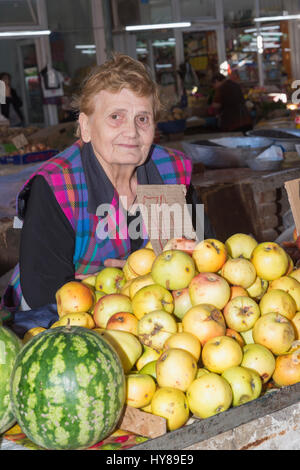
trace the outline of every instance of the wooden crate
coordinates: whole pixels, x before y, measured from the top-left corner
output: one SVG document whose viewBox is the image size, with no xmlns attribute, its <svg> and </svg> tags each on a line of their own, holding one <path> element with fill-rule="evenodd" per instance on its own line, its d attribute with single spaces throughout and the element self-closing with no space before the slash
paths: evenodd
<svg viewBox="0 0 300 470">
<path fill-rule="evenodd" d="M 288 197 L 283 183 L 300 177 L 300 166 L 273 172 L 256 172 L 246 168 L 237 168 L 218 170 L 208 170 L 200 174 L 194 173 L 192 180 L 198 194 L 204 204 L 212 225 L 215 229 L 217 238 L 223 241 L 235 233 L 241 232 L 251 234 L 260 242 L 267 241 L 274 241 L 283 230 L 282 217 L 289 208 Z"/>
</svg>

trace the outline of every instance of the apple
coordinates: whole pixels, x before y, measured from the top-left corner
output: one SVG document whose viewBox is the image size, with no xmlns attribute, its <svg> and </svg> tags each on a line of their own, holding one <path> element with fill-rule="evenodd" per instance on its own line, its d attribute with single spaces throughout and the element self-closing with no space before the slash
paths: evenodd
<svg viewBox="0 0 300 470">
<path fill-rule="evenodd" d="M 85 278 L 81 281 L 82 283 L 94 288 L 95 288 L 95 286 L 96 278 L 98 273 L 93 275 L 92 275 Z"/>
<path fill-rule="evenodd" d="M 214 239 L 206 239 L 197 244 L 194 249 L 192 256 L 195 262 L 197 269 L 199 273 L 204 272 L 218 272 L 224 264 L 227 258 L 227 251 L 224 244 L 218 240 Z"/>
<path fill-rule="evenodd" d="M 86 312 L 80 312 L 76 313 L 68 313 L 60 317 L 59 320 L 51 325 L 51 328 L 54 328 L 62 326 L 80 326 L 88 329 L 92 329 L 95 327 L 95 323 L 93 319 L 92 315 Z"/>
<path fill-rule="evenodd" d="M 297 310 L 300 310 L 300 283 L 295 279 L 289 276 L 281 276 L 283 277 L 277 279 L 273 281 L 269 284 L 269 290 L 275 289 L 279 289 L 283 290 L 291 295 L 295 301 L 296 302 Z"/>
<path fill-rule="evenodd" d="M 259 244 L 253 251 L 251 258 L 251 261 L 256 269 L 257 275 L 263 279 L 268 281 L 272 281 L 281 277 L 287 272 L 289 261 L 286 253 L 277 243 L 273 242 L 265 242 Z"/>
<path fill-rule="evenodd" d="M 145 374 L 149 375 L 154 378 L 155 381 L 156 379 L 156 368 L 157 360 L 153 360 L 155 361 L 148 362 L 143 368 L 142 367 L 139 371 L 140 374 Z M 151 413 L 151 410 L 150 411 Z"/>
<path fill-rule="evenodd" d="M 260 300 L 267 290 L 268 286 L 268 282 L 262 279 L 258 276 L 257 276 L 255 281 L 248 289 L 247 287 L 247 292 L 251 298 L 253 298 L 256 300 Z"/>
<path fill-rule="evenodd" d="M 126 297 L 130 297 L 130 293 L 129 289 L 131 284 L 133 280 L 133 279 L 130 280 L 125 282 L 124 286 L 121 288 L 119 293 L 128 296 Z"/>
<path fill-rule="evenodd" d="M 280 386 L 280 387 L 293 385 L 300 382 L 300 349 L 297 349 L 291 353 L 277 357 L 276 362 L 275 369 L 273 375 L 273 379 L 276 385 Z"/>
<path fill-rule="evenodd" d="M 260 309 L 257 303 L 253 299 L 249 297 L 242 296 L 240 297 L 236 297 L 229 302 L 225 307 L 223 311 L 224 318 L 226 323 L 228 327 L 237 331 L 237 332 L 241 332 L 246 331 L 252 328 L 260 315 Z"/>
<path fill-rule="evenodd" d="M 222 377 L 227 380 L 231 387 L 233 394 L 233 400 L 232 405 L 236 407 L 253 400 L 259 397 L 261 392 L 262 386 L 262 382 L 259 375 L 255 370 L 240 366 L 236 366 L 229 368 L 223 372 Z"/>
<path fill-rule="evenodd" d="M 46 330 L 45 328 L 41 327 L 34 327 L 32 328 L 26 332 L 22 340 L 22 343 L 25 344 L 35 336 L 42 332 Z"/>
<path fill-rule="evenodd" d="M 168 250 L 163 252 L 157 256 L 152 266 L 151 275 L 156 284 L 158 284 L 170 290 L 174 290 L 183 289 L 187 287 L 195 275 L 195 265 L 193 260 L 190 255 L 182 251 L 176 250 Z"/>
<path fill-rule="evenodd" d="M 101 271 L 100 271 L 96 277 L 95 284 L 95 290 L 102 291 L 108 294 L 118 293 L 125 284 L 126 282 L 125 276 L 122 270 L 118 268 L 112 267 L 106 267 Z"/>
<path fill-rule="evenodd" d="M 295 269 L 288 274 L 288 275 L 296 280 L 300 283 L 300 268 L 296 268 L 298 269 Z"/>
<path fill-rule="evenodd" d="M 211 372 L 204 368 L 198 368 L 196 376 L 196 379 L 199 378 L 204 375 L 210 374 Z"/>
<path fill-rule="evenodd" d="M 108 321 L 107 324 L 106 328 L 109 330 L 115 330 L 126 331 L 133 334 L 137 336 L 137 331 L 138 321 L 136 317 L 132 314 L 127 312 L 118 312 L 111 316 Z"/>
<path fill-rule="evenodd" d="M 179 332 L 175 333 L 167 339 L 164 345 L 164 349 L 182 349 L 189 352 L 195 359 L 197 361 L 199 360 L 201 352 L 201 344 L 198 338 L 194 335 L 190 333 L 186 332 Z"/>
<path fill-rule="evenodd" d="M 240 286 L 236 286 L 234 285 L 230 287 L 231 293 L 229 301 L 236 297 L 240 296 L 244 296 L 249 297 L 247 290 Z"/>
<path fill-rule="evenodd" d="M 139 358 L 136 363 L 136 367 L 138 371 L 142 369 L 145 365 L 149 363 L 157 360 L 160 356 L 162 352 L 163 351 L 157 351 L 145 345 L 143 345 L 143 352 L 141 356 Z"/>
<path fill-rule="evenodd" d="M 292 323 L 285 317 L 277 313 L 268 313 L 258 319 L 253 328 L 253 336 L 254 342 L 262 345 L 268 348 L 273 354 L 278 355 L 285 354 L 290 348 L 295 338 L 295 332 Z"/>
<path fill-rule="evenodd" d="M 189 254 L 191 256 L 194 250 L 194 249 L 197 244 L 198 243 L 194 240 L 183 238 L 173 238 L 167 242 L 163 249 L 163 251 L 174 250 L 179 250 Z"/>
<path fill-rule="evenodd" d="M 173 431 L 180 428 L 188 421 L 189 417 L 189 409 L 186 396 L 181 390 L 170 387 L 163 387 L 156 390 L 151 402 L 151 408 L 152 414 L 165 418 L 167 423 L 167 427 L 168 431 Z"/>
<path fill-rule="evenodd" d="M 192 308 L 192 305 L 189 293 L 189 288 L 184 288 L 186 289 L 174 290 L 173 289 L 172 293 L 174 301 L 174 310 L 173 312 L 175 316 L 181 320 L 182 320 L 187 311 L 191 308 Z"/>
<path fill-rule="evenodd" d="M 192 334 L 197 337 L 200 342 L 202 346 L 209 340 L 215 337 L 225 335 L 226 329 L 225 321 L 223 316 L 221 312 L 216 308 L 212 305 L 206 304 L 200 304 L 193 307 L 187 312 L 182 321 L 183 325 L 183 331 Z"/>
<path fill-rule="evenodd" d="M 62 286 L 56 293 L 57 311 L 60 318 L 65 314 L 70 313 L 87 312 L 94 307 L 94 295 L 90 287 L 78 281 L 70 281 Z"/>
<path fill-rule="evenodd" d="M 230 259 L 226 261 L 222 268 L 221 273 L 222 277 L 227 280 L 230 284 L 239 286 L 243 287 L 247 289 L 254 283 L 257 276 L 256 271 L 253 265 L 249 260 L 242 258 L 237 258 L 235 259 Z"/>
<path fill-rule="evenodd" d="M 134 315 L 140 320 L 145 314 L 155 310 L 163 310 L 169 313 L 172 313 L 174 308 L 173 297 L 171 293 L 166 289 L 160 285 L 154 284 L 142 288 L 136 293 L 132 299 L 132 307 Z"/>
<path fill-rule="evenodd" d="M 139 408 L 144 407 L 150 404 L 156 390 L 156 384 L 154 379 L 150 375 L 142 374 L 130 374 L 125 377 L 126 381 L 126 404 L 130 406 L 135 408 Z"/>
<path fill-rule="evenodd" d="M 240 332 L 241 335 L 246 344 L 254 344 L 253 333 L 253 328 L 249 330 L 244 332 Z"/>
<path fill-rule="evenodd" d="M 128 258 L 125 263 L 125 264 L 122 269 L 125 277 L 126 281 L 129 281 L 138 277 L 140 276 L 132 270 L 128 262 Z"/>
<path fill-rule="evenodd" d="M 158 351 L 162 350 L 167 339 L 173 334 L 177 332 L 177 325 L 175 320 L 173 316 L 163 310 L 156 310 L 146 314 L 139 320 L 138 325 L 138 336 L 142 344 L 150 347 Z"/>
<path fill-rule="evenodd" d="M 261 315 L 263 315 L 272 312 L 278 313 L 284 316 L 290 320 L 295 316 L 297 309 L 295 301 L 291 295 L 284 291 L 280 289 L 272 289 L 265 294 L 260 301 L 259 307 L 260 305 Z"/>
<path fill-rule="evenodd" d="M 242 257 L 248 259 L 250 259 L 254 249 L 258 244 L 256 240 L 252 236 L 245 234 L 241 233 L 237 233 L 228 238 L 225 243 L 225 246 L 229 254 L 233 258 L 238 258 Z"/>
<path fill-rule="evenodd" d="M 194 415 L 202 419 L 208 418 L 226 410 L 231 406 L 232 400 L 232 391 L 228 382 L 222 377 L 214 373 L 210 373 L 208 374 L 204 374 L 192 382 L 186 393 L 189 408 Z"/>
<path fill-rule="evenodd" d="M 205 368 L 212 372 L 221 374 L 230 367 L 236 366 L 240 365 L 243 357 L 243 353 L 241 348 L 237 341 L 230 337 L 226 336 L 220 336 L 210 340 L 204 345 L 202 353 L 202 361 Z"/>
<path fill-rule="evenodd" d="M 132 369 L 136 362 L 142 354 L 142 346 L 137 338 L 132 334 L 128 332 L 115 330 L 108 330 L 100 328 L 95 328 L 93 331 L 103 337 L 116 351 L 119 357 L 123 367 L 125 374 L 126 374 Z"/>
<path fill-rule="evenodd" d="M 275 369 L 275 358 L 271 351 L 264 346 L 257 344 L 247 344 L 243 349 L 243 358 L 241 366 L 253 369 L 259 374 L 261 379 L 263 383 L 267 383 L 272 376 Z"/>
<path fill-rule="evenodd" d="M 142 276 L 150 273 L 154 261 L 156 257 L 155 252 L 151 249 L 146 248 L 142 248 L 135 251 L 128 256 L 127 262 L 131 270 L 139 276 Z"/>
<path fill-rule="evenodd" d="M 297 312 L 293 318 L 292 318 L 291 322 L 294 328 L 296 336 L 296 340 L 300 340 L 300 312 Z"/>
<path fill-rule="evenodd" d="M 220 276 L 214 273 L 200 273 L 194 277 L 190 283 L 189 288 L 189 292 L 192 305 L 207 304 L 213 305 L 218 309 L 222 310 L 227 303 L 230 297 L 231 292 L 230 287 L 227 281 Z"/>
<path fill-rule="evenodd" d="M 157 361 L 156 368 L 156 379 L 159 387 L 170 387 L 177 388 L 185 392 L 195 378 L 197 371 L 197 363 L 193 355 L 187 351 L 182 349 L 166 349 Z"/>
<path fill-rule="evenodd" d="M 245 342 L 242 336 L 236 331 L 230 328 L 227 328 L 226 331 L 225 335 L 230 337 L 236 340 L 242 349 L 245 345 Z"/>
<path fill-rule="evenodd" d="M 106 328 L 109 318 L 116 313 L 122 312 L 126 312 L 133 313 L 132 306 L 130 299 L 126 296 L 121 294 L 108 294 L 108 295 L 101 297 L 96 304 L 94 310 L 93 317 L 95 322 L 98 327 L 102 328 Z"/>
<path fill-rule="evenodd" d="M 287 254 L 288 260 L 289 262 L 287 272 L 286 271 L 285 275 L 288 275 L 293 272 L 294 268 L 294 263 L 292 259 L 288 253 Z"/>
<path fill-rule="evenodd" d="M 152 274 L 145 274 L 147 275 L 140 276 L 130 281 L 129 290 L 129 295 L 131 299 L 132 299 L 137 292 L 142 288 L 151 285 L 155 284 L 155 283 L 151 275 Z"/>
</svg>

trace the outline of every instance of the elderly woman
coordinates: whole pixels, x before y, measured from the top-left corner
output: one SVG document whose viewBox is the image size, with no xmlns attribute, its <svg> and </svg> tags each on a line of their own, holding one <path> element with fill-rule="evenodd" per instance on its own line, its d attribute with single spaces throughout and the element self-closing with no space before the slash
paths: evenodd
<svg viewBox="0 0 300 470">
<path fill-rule="evenodd" d="M 141 63 L 127 56 L 118 54 L 111 60 L 96 68 L 84 83 L 78 102 L 80 139 L 70 147 L 41 166 L 25 185 L 18 196 L 18 215 L 24 221 L 22 230 L 19 265 L 15 269 L 12 279 L 3 299 L 4 306 L 12 311 L 35 309 L 55 301 L 55 294 L 61 285 L 72 279 L 98 271 L 103 266 L 122 266 L 122 261 L 128 257 L 129 253 L 144 246 L 148 241 L 146 236 L 136 239 L 130 238 L 127 227 L 134 215 L 130 215 L 130 208 L 136 200 L 137 185 L 142 184 L 186 184 L 189 202 L 196 201 L 191 182 L 191 162 L 184 154 L 153 145 L 155 126 L 161 106 L 157 86 Z M 107 218 L 99 216 L 97 208 L 106 203 L 114 209 L 110 221 L 116 229 L 116 237 L 104 236 Z"/>
</svg>

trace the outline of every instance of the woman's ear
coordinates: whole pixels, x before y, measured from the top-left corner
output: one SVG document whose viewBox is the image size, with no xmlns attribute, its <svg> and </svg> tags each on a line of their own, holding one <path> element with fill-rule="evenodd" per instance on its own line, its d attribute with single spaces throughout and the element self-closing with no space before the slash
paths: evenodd
<svg viewBox="0 0 300 470">
<path fill-rule="evenodd" d="M 87 115 L 84 113 L 80 113 L 79 116 L 78 123 L 79 121 L 80 130 L 80 134 L 83 141 L 83 142 L 87 143 L 90 142 L 91 138 L 90 131 L 89 119 Z"/>
</svg>

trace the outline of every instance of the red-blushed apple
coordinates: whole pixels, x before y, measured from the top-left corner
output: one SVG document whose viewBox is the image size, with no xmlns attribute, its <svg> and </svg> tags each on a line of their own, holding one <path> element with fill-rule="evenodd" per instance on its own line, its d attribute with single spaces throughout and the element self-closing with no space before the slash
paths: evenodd
<svg viewBox="0 0 300 470">
<path fill-rule="evenodd" d="M 279 278 L 284 275 L 287 271 L 289 263 L 288 257 L 286 252 L 277 243 L 273 242 L 265 242 L 259 244 L 253 251 L 251 258 L 251 262 L 252 262 L 256 270 L 258 276 L 267 281 L 272 281 Z"/>
<path fill-rule="evenodd" d="M 146 314 L 139 320 L 138 325 L 138 335 L 139 339 L 142 344 L 154 349 L 157 351 L 161 351 L 162 350 L 167 339 L 173 334 L 177 332 L 177 325 L 175 319 L 171 314 L 167 313 L 163 310 L 156 310 Z"/>
<path fill-rule="evenodd" d="M 230 285 L 237 285 L 245 288 L 246 289 L 250 287 L 255 281 L 257 276 L 256 271 L 253 265 L 249 260 L 242 258 L 228 259 L 223 266 L 221 272 L 222 277 L 228 281 Z"/>
<path fill-rule="evenodd" d="M 94 302 L 94 295 L 92 289 L 88 286 L 78 281 L 70 281 L 62 286 L 56 293 L 57 311 L 60 318 L 65 314 L 70 313 L 87 312 L 93 308 Z"/>
<path fill-rule="evenodd" d="M 243 357 L 243 353 L 241 348 L 237 341 L 230 337 L 226 336 L 219 336 L 208 341 L 204 346 L 202 352 L 202 361 L 205 368 L 212 372 L 221 374 L 230 367 L 236 366 L 240 365 Z"/>
<path fill-rule="evenodd" d="M 220 276 L 214 273 L 200 273 L 194 277 L 190 283 L 189 288 L 189 292 L 192 304 L 193 305 L 205 304 L 209 304 L 214 305 L 218 309 L 222 310 L 229 300 L 231 294 L 230 287 L 227 281 Z"/>
<path fill-rule="evenodd" d="M 228 327 L 237 331 L 237 332 L 241 332 L 246 331 L 252 328 L 257 320 L 260 316 L 260 310 L 258 305 L 255 300 L 249 297 L 242 296 L 240 297 L 236 297 L 229 302 L 228 302 L 223 311 L 224 318 L 226 323 Z"/>
<path fill-rule="evenodd" d="M 98 327 L 102 328 L 106 328 L 109 318 L 116 313 L 122 312 L 126 312 L 133 313 L 132 309 L 132 305 L 130 300 L 127 296 L 120 294 L 108 294 L 108 295 L 101 297 L 96 304 L 94 310 L 93 317 L 95 322 Z"/>
<path fill-rule="evenodd" d="M 140 320 L 144 315 L 152 311 L 159 310 L 163 310 L 168 313 L 172 313 L 174 309 L 173 297 L 171 293 L 163 287 L 157 284 L 153 284 L 142 288 L 136 293 L 132 299 L 132 307 L 134 315 Z"/>
<path fill-rule="evenodd" d="M 227 380 L 231 387 L 233 394 L 233 400 L 232 405 L 236 407 L 253 400 L 259 397 L 261 392 L 262 386 L 262 382 L 259 375 L 255 370 L 240 366 L 236 366 L 227 369 L 223 372 L 222 377 Z"/>
<path fill-rule="evenodd" d="M 273 354 L 278 355 L 285 354 L 290 348 L 295 338 L 295 333 L 294 328 L 290 320 L 277 313 L 269 313 L 260 317 L 255 324 L 253 328 L 253 336 L 254 342 L 262 345 L 269 349 Z"/>
<path fill-rule="evenodd" d="M 242 349 L 245 345 L 245 342 L 242 336 L 236 331 L 232 329 L 228 328 L 227 327 L 225 335 L 230 337 L 236 340 L 241 347 Z"/>
<path fill-rule="evenodd" d="M 261 312 L 261 316 L 267 313 L 274 312 L 278 313 L 284 316 L 290 320 L 296 315 L 297 307 L 295 301 L 291 295 L 284 291 L 280 289 L 272 289 L 263 296 L 259 304 Z"/>
<path fill-rule="evenodd" d="M 252 236 L 245 234 L 241 233 L 237 233 L 229 237 L 225 242 L 225 246 L 229 254 L 233 258 L 238 258 L 242 257 L 248 259 L 250 259 L 254 249 L 258 244 L 256 240 Z"/>
<path fill-rule="evenodd" d="M 194 335 L 190 333 L 186 332 L 178 332 L 169 337 L 166 341 L 164 345 L 164 350 L 169 349 L 182 349 L 189 352 L 195 359 L 198 362 L 201 352 L 201 344 L 198 338 Z"/>
<path fill-rule="evenodd" d="M 174 250 L 178 250 L 183 251 L 189 254 L 191 256 L 197 243 L 195 240 L 192 240 L 184 238 L 173 238 L 167 242 L 163 249 L 163 251 Z"/>
<path fill-rule="evenodd" d="M 182 251 L 176 250 L 163 251 L 163 252 L 157 256 L 152 266 L 151 275 L 156 284 L 158 284 L 169 290 L 174 290 L 183 289 L 187 287 L 195 275 L 195 265 L 193 260 L 190 255 Z"/>
<path fill-rule="evenodd" d="M 173 387 L 185 392 L 195 378 L 197 371 L 197 362 L 192 354 L 185 350 L 172 348 L 165 350 L 157 361 L 156 368 L 156 379 L 159 387 Z"/>
<path fill-rule="evenodd" d="M 217 336 L 225 335 L 226 329 L 225 321 L 223 316 L 221 312 L 216 308 L 212 305 L 206 304 L 201 304 L 193 307 L 186 313 L 182 321 L 183 327 L 183 331 L 187 332 L 192 334 L 198 338 L 202 346 L 209 340 Z"/>
<path fill-rule="evenodd" d="M 163 387 L 156 390 L 151 402 L 151 410 L 152 414 L 165 418 L 167 423 L 167 427 L 168 431 L 173 431 L 180 428 L 188 421 L 189 417 L 189 409 L 185 393 L 178 389 L 170 387 Z"/>
<path fill-rule="evenodd" d="M 240 296 L 244 296 L 249 297 L 247 290 L 240 286 L 235 286 L 235 285 L 230 287 L 231 293 L 229 301 L 236 297 Z"/>
<path fill-rule="evenodd" d="M 128 374 L 126 377 L 126 404 L 130 406 L 135 408 L 139 408 L 144 407 L 150 404 L 156 390 L 156 384 L 154 379 L 150 375 L 142 374 Z"/>
<path fill-rule="evenodd" d="M 280 387 L 293 385 L 300 382 L 300 350 L 298 345 L 298 349 L 290 353 L 277 357 L 276 360 L 275 369 L 273 375 L 273 379 L 276 385 L 280 386 Z"/>
<path fill-rule="evenodd" d="M 118 312 L 111 316 L 108 321 L 106 327 L 109 331 L 111 329 L 115 330 L 126 331 L 133 334 L 137 337 L 137 331 L 138 321 L 136 317 L 132 314 L 127 312 Z"/>
<path fill-rule="evenodd" d="M 253 298 L 256 300 L 260 300 L 267 290 L 268 288 L 268 282 L 262 279 L 258 276 L 257 276 L 255 281 L 247 290 L 247 292 L 251 298 Z"/>
<path fill-rule="evenodd" d="M 96 290 L 105 292 L 107 294 L 111 294 L 120 292 L 121 288 L 124 286 L 126 281 L 125 276 L 122 270 L 118 268 L 112 267 L 106 267 L 101 271 L 100 271 L 96 277 L 95 284 L 95 288 Z"/>
<path fill-rule="evenodd" d="M 228 382 L 222 377 L 214 373 L 210 373 L 208 374 L 204 374 L 200 377 L 194 380 L 187 390 L 186 394 L 189 408 L 194 415 L 202 419 L 208 418 L 226 410 L 231 406 L 233 397 L 231 388 Z"/>
<path fill-rule="evenodd" d="M 297 311 L 300 310 L 300 283 L 295 279 L 289 276 L 281 276 L 283 277 L 277 279 L 273 281 L 269 284 L 269 288 L 268 290 L 276 289 L 280 289 L 288 293 L 292 296 L 296 303 L 297 309 Z"/>
<path fill-rule="evenodd" d="M 142 276 L 150 273 L 154 261 L 156 257 L 155 253 L 152 249 L 144 248 L 135 251 L 130 254 L 127 260 L 127 262 L 131 270 L 139 276 Z"/>
<path fill-rule="evenodd" d="M 218 240 L 214 239 L 206 239 L 197 244 L 194 249 L 192 256 L 195 262 L 197 269 L 199 273 L 208 272 L 212 272 L 217 273 L 221 269 L 225 262 L 227 258 L 227 251 L 224 244 Z"/>
<path fill-rule="evenodd" d="M 173 289 L 172 293 L 174 301 L 174 310 L 173 312 L 175 316 L 181 320 L 182 320 L 187 311 L 191 308 L 192 308 L 192 305 L 189 293 L 189 288 L 184 288 L 186 289 L 174 290 Z"/>
<path fill-rule="evenodd" d="M 271 378 L 275 369 L 275 358 L 271 351 L 264 346 L 257 344 L 247 344 L 243 349 L 243 358 L 241 366 L 253 369 L 259 374 L 261 379 L 263 383 L 267 383 Z"/>
</svg>

